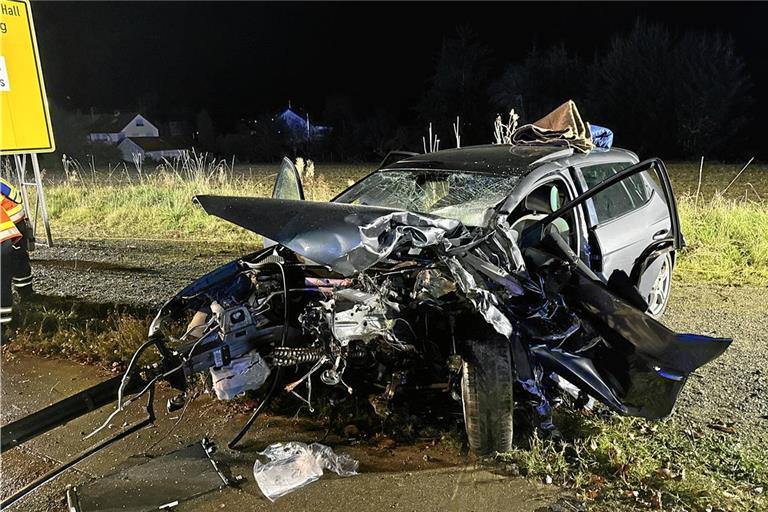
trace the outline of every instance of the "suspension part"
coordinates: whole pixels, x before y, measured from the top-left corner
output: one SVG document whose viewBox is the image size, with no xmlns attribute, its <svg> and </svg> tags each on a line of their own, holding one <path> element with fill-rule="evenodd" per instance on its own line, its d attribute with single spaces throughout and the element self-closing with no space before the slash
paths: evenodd
<svg viewBox="0 0 768 512">
<path fill-rule="evenodd" d="M 282 366 L 291 366 L 301 364 L 316 362 L 324 355 L 324 349 L 321 347 L 276 347 L 272 353 L 272 365 L 277 367 Z"/>
</svg>

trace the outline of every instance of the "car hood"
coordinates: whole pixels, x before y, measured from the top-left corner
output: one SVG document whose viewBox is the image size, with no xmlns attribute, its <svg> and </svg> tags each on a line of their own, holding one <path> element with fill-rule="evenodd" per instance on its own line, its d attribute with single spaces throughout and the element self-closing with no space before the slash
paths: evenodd
<svg viewBox="0 0 768 512">
<path fill-rule="evenodd" d="M 317 263 L 325 265 L 344 275 L 350 275 L 363 270 L 386 257 L 387 248 L 406 235 L 417 247 L 420 241 L 425 245 L 433 243 L 435 237 L 447 232 L 454 232 L 463 228 L 458 221 L 403 211 L 389 208 L 338 203 L 263 198 L 199 195 L 193 199 L 209 214 L 216 216 L 270 239 Z M 398 229 L 389 230 L 390 224 L 398 224 Z"/>
</svg>

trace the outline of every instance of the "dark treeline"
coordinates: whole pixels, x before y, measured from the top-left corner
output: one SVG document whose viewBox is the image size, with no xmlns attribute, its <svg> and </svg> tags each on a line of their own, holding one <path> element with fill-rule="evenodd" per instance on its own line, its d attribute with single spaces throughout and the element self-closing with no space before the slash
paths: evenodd
<svg viewBox="0 0 768 512">
<path fill-rule="evenodd" d="M 445 38 L 434 60 L 434 70 L 422 96 L 405 117 L 391 109 L 374 107 L 362 111 L 346 96 L 329 94 L 322 112 L 311 120 L 334 128 L 323 140 L 306 142 L 279 124 L 273 112 L 243 119 L 236 128 L 218 129 L 216 121 L 204 110 L 187 120 L 190 130 L 187 143 L 197 149 L 243 162 L 271 161 L 285 155 L 306 155 L 319 160 L 353 161 L 374 160 L 395 149 L 421 151 L 429 122 L 441 140 L 441 149 L 456 145 L 452 125 L 459 116 L 463 145 L 491 143 L 495 116 L 506 116 L 513 107 L 523 123 L 534 121 L 568 99 L 575 99 L 585 120 L 613 129 L 617 146 L 629 148 L 643 155 L 659 155 L 669 158 L 741 158 L 754 141 L 745 135 L 751 130 L 751 80 L 743 59 L 736 52 L 733 40 L 725 34 L 691 30 L 677 31 L 663 25 L 638 21 L 630 31 L 615 36 L 607 46 L 585 56 L 563 43 L 533 45 L 523 60 L 509 63 L 501 52 L 490 47 L 471 28 L 461 27 Z M 100 159 L 112 159 L 115 152 L 84 143 L 87 126 L 85 116 L 55 108 L 53 114 L 59 150 L 76 157 L 94 153 Z"/>
<path fill-rule="evenodd" d="M 443 140 L 453 143 L 451 122 L 460 114 L 469 143 L 491 141 L 491 122 L 497 113 L 504 115 L 514 107 L 522 123 L 535 121 L 568 99 L 575 99 L 585 120 L 613 129 L 616 144 L 642 153 L 681 158 L 702 156 L 727 158 L 740 156 L 750 143 L 745 138 L 753 99 L 750 95 L 751 81 L 743 59 L 736 54 L 732 39 L 722 34 L 693 31 L 676 32 L 662 25 L 638 21 L 630 32 L 614 37 L 609 46 L 588 57 L 581 56 L 562 43 L 532 47 L 524 61 L 507 64 L 498 78 L 491 75 L 493 54 L 472 31 L 461 29 L 444 43 L 431 84 L 418 108 L 422 123 L 433 119 Z"/>
</svg>

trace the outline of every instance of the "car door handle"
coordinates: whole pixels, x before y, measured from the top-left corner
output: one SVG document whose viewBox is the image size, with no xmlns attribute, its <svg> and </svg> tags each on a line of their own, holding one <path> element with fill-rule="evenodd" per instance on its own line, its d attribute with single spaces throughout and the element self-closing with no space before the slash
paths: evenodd
<svg viewBox="0 0 768 512">
<path fill-rule="evenodd" d="M 669 229 L 662 229 L 653 234 L 652 239 L 655 240 L 661 240 L 665 238 L 666 238 L 669 233 Z"/>
</svg>

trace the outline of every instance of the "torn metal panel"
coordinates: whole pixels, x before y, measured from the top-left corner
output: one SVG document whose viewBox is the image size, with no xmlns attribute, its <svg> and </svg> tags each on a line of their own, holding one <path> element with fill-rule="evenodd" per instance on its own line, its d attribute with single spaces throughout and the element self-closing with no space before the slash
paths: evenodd
<svg viewBox="0 0 768 512">
<path fill-rule="evenodd" d="M 478 283 L 476 279 L 459 261 L 457 257 L 448 257 L 444 260 L 459 286 L 461 290 L 474 307 L 493 328 L 500 334 L 508 338 L 513 334 L 513 326 L 509 319 L 500 311 L 497 297 Z"/>
<path fill-rule="evenodd" d="M 675 333 L 656 320 L 647 315 L 610 290 L 605 284 L 578 275 L 578 280 L 570 290 L 571 300 L 578 301 L 579 307 L 590 314 L 590 320 L 601 332 L 609 342 L 623 341 L 640 355 L 660 366 L 680 373 L 687 374 L 720 356 L 728 347 L 733 340 L 697 335 Z"/>
<path fill-rule="evenodd" d="M 379 217 L 369 224 L 360 227 L 362 243 L 366 250 L 376 256 L 377 261 L 382 261 L 398 248 L 406 245 L 413 250 L 414 255 L 418 254 L 418 249 L 435 246 L 439 244 L 445 247 L 450 247 L 454 242 L 450 238 L 467 237 L 466 230 L 458 220 L 434 217 L 406 212 L 396 212 Z M 367 268 L 359 268 L 360 272 Z"/>
<path fill-rule="evenodd" d="M 194 199 L 206 212 L 273 240 L 310 260 L 333 268 L 343 275 L 351 275 L 375 263 L 376 257 L 363 250 L 355 260 L 347 256 L 362 247 L 362 234 L 359 228 L 370 224 L 379 218 L 397 211 L 391 208 L 277 199 L 197 195 Z"/>
</svg>

